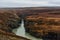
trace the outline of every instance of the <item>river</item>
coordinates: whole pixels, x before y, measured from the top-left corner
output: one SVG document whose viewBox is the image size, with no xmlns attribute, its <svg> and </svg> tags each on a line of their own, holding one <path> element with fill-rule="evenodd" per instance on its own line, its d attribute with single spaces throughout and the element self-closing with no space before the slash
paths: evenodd
<svg viewBox="0 0 60 40">
<path fill-rule="evenodd" d="M 43 39 L 36 38 L 30 35 L 28 34 L 30 33 L 26 33 L 25 30 L 24 25 L 24 21 L 22 20 L 20 27 L 13 30 L 13 32 L 17 35 L 28 38 L 32 40 L 41 40 Z"/>
</svg>

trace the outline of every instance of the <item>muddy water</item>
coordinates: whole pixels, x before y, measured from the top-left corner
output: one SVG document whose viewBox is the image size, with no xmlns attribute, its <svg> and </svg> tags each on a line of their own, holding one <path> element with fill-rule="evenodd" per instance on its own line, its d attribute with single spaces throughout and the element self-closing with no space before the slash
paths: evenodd
<svg viewBox="0 0 60 40">
<path fill-rule="evenodd" d="M 21 26 L 18 28 L 13 30 L 13 32 L 17 35 L 22 36 L 28 38 L 32 40 L 41 40 L 43 39 L 39 39 L 32 36 L 25 32 L 24 25 L 24 21 L 22 19 Z"/>
</svg>

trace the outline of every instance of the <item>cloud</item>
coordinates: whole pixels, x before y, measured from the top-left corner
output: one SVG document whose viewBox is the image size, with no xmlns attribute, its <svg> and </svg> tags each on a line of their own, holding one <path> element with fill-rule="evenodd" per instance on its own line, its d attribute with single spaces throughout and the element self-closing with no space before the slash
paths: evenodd
<svg viewBox="0 0 60 40">
<path fill-rule="evenodd" d="M 26 3 L 31 4 L 45 4 L 49 1 L 38 1 L 26 0 L 4 0 L 6 1 L 3 0 L 1 1 L 0 2 L 3 3 L 20 3 L 25 4 L 23 3 L 28 4 Z"/>
<path fill-rule="evenodd" d="M 8 6 L 6 7 L 11 6 L 9 7 L 14 6 L 18 6 L 19 8 L 19 6 L 21 7 L 24 6 L 22 7 L 27 6 L 25 7 L 30 6 L 35 6 L 39 4 L 40 5 L 47 4 L 49 2 L 45 1 L 38 1 L 26 0 L 1 0 L 0 2 L 0 6 Z"/>
<path fill-rule="evenodd" d="M 60 5 L 60 0 L 52 0 L 48 2 L 51 4 L 53 4 Z"/>
<path fill-rule="evenodd" d="M 60 6 L 60 1 L 58 0 L 0 0 L 0 7 L 30 7 L 43 6 Z"/>
</svg>

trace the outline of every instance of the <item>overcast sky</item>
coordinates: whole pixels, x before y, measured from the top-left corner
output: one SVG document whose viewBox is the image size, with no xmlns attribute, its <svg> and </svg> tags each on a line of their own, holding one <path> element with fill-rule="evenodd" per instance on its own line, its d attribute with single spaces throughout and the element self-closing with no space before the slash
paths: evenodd
<svg viewBox="0 0 60 40">
<path fill-rule="evenodd" d="M 0 7 L 36 7 L 39 6 L 37 7 L 44 6 L 60 6 L 60 0 L 0 0 Z"/>
</svg>

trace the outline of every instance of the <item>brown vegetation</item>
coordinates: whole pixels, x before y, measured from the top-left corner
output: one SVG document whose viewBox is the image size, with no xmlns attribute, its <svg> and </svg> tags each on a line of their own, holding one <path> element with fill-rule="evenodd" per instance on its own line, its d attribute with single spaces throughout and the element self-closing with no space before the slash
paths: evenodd
<svg viewBox="0 0 60 40">
<path fill-rule="evenodd" d="M 17 13 L 13 13 L 6 11 L 8 12 L 1 12 L 0 15 L 0 40 L 30 40 L 23 37 L 18 36 L 12 32 L 12 30 L 19 27 L 20 25 L 21 19 L 15 14 Z"/>
<path fill-rule="evenodd" d="M 50 37 L 49 38 L 52 40 L 60 40 L 59 37 L 60 39 L 60 8 L 58 7 L 59 8 L 55 7 L 44 7 L 38 8 L 40 7 L 36 8 L 30 7 L 32 8 L 12 8 L 8 9 L 10 8 L 0 9 L 0 29 L 6 32 L 12 32 L 12 29 L 16 28 L 20 25 L 18 24 L 21 23 L 21 20 L 24 19 L 24 25 L 26 32 L 27 32 L 36 37 L 41 38 L 45 38 L 43 39 Z M 56 37 L 56 35 L 57 35 L 57 36 Z M 55 38 L 56 38 L 57 39 L 55 39 Z M 48 40 L 49 39 L 47 39 L 47 40 Z M 48 37 L 47 37 L 47 36 L 48 36 Z"/>
</svg>

